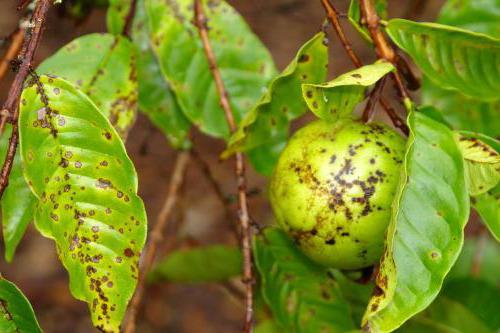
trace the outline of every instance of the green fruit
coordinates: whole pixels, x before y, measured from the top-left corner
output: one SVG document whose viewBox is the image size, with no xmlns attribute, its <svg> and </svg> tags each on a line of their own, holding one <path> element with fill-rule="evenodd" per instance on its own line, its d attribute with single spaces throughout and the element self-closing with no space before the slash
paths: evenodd
<svg viewBox="0 0 500 333">
<path fill-rule="evenodd" d="M 280 156 L 272 177 L 270 191 L 271 203 L 278 222 L 296 241 L 305 254 L 318 263 L 331 267 L 342 269 L 358 269 L 372 265 L 377 262 L 383 252 L 384 234 L 391 217 L 391 205 L 396 191 L 405 150 L 405 140 L 387 125 L 375 123 L 365 124 L 349 120 L 332 123 L 319 120 L 313 122 L 296 132 Z"/>
</svg>

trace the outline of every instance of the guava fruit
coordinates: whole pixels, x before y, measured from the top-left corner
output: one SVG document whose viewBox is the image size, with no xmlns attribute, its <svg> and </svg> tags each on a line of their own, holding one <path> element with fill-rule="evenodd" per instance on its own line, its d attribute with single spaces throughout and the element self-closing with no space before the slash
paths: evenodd
<svg viewBox="0 0 500 333">
<path fill-rule="evenodd" d="M 382 123 L 363 123 L 351 120 L 344 120 L 333 123 L 317 120 L 308 124 L 293 135 L 281 155 L 273 173 L 270 186 L 270 199 L 278 224 L 293 238 L 304 253 L 314 261 L 323 265 L 340 269 L 358 269 L 372 265 L 378 261 L 383 252 L 384 242 L 384 234 L 391 218 L 391 206 L 398 184 L 405 151 L 405 140 L 394 130 Z"/>
</svg>

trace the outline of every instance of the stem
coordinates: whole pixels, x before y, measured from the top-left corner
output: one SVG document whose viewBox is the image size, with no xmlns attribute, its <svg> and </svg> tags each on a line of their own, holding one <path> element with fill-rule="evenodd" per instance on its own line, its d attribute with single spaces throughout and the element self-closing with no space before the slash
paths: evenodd
<svg viewBox="0 0 500 333">
<path fill-rule="evenodd" d="M 353 49 L 351 44 L 346 37 L 338 18 L 340 17 L 339 13 L 332 4 L 330 0 L 321 0 L 323 6 L 326 12 L 327 16 L 340 40 L 343 47 L 347 53 L 353 64 L 357 68 L 358 68 L 364 65 Z M 379 100 L 386 113 L 387 113 L 395 127 L 400 129 L 404 134 L 408 135 L 409 130 L 404 122 L 391 107 L 389 103 L 381 96 L 379 96 Z M 375 103 L 368 101 L 371 106 L 369 107 L 374 107 Z M 378 97 L 370 95 L 371 98 Z"/>
<path fill-rule="evenodd" d="M 362 121 L 366 123 L 367 122 L 371 119 L 374 113 L 376 104 L 380 99 L 381 95 L 383 91 L 387 76 L 385 76 L 379 80 L 375 85 L 375 86 L 370 93 L 365 109 L 362 115 Z"/>
<path fill-rule="evenodd" d="M 12 131 L 4 163 L 0 173 L 0 200 L 8 184 L 9 177 L 12 167 L 17 148 L 19 137 L 18 128 L 19 106 L 19 101 L 23 88 L 24 82 L 31 70 L 33 58 L 41 38 L 47 13 L 51 4 L 51 0 L 38 0 L 31 20 L 34 24 L 33 28 L 28 30 L 26 35 L 25 42 L 21 50 L 19 57 L 21 63 L 18 71 L 12 83 L 6 100 L 2 107 L 2 114 L 10 116 L 10 120 L 13 124 Z"/>
<path fill-rule="evenodd" d="M 139 269 L 139 277 L 135 293 L 129 305 L 128 316 L 124 329 L 124 333 L 131 333 L 135 332 L 136 326 L 136 322 L 138 313 L 144 293 L 147 275 L 153 264 L 159 243 L 163 240 L 163 231 L 176 204 L 178 199 L 178 195 L 184 181 L 184 176 L 190 157 L 189 151 L 180 151 L 177 156 L 174 169 L 166 198 L 150 236 L 148 243 L 143 253 Z"/>
<path fill-rule="evenodd" d="M 4 77 L 8 70 L 12 60 L 14 60 L 22 46 L 24 40 L 24 36 L 25 32 L 22 28 L 18 28 L 11 36 L 11 41 L 9 47 L 0 63 L 0 81 Z"/>
<path fill-rule="evenodd" d="M 372 0 L 360 0 L 360 6 L 363 19 L 373 41 L 378 58 L 383 59 L 392 63 L 396 66 L 398 66 L 397 55 L 380 28 L 379 22 L 380 20 L 376 11 L 374 4 Z M 391 75 L 397 87 L 399 93 L 402 99 L 408 99 L 409 95 L 398 71 L 394 71 Z"/>
<path fill-rule="evenodd" d="M 122 32 L 122 36 L 123 35 L 127 37 L 130 38 L 130 34 L 132 25 L 136 10 L 137 4 L 137 0 L 131 0 L 129 11 L 126 17 L 124 27 Z"/>
<path fill-rule="evenodd" d="M 252 332 L 253 320 L 253 285 L 254 279 L 253 275 L 252 258 L 250 238 L 251 238 L 250 221 L 247 202 L 246 187 L 246 180 L 244 158 L 242 153 L 235 154 L 236 161 L 235 166 L 235 172 L 237 180 L 238 194 L 239 216 L 242 237 L 241 238 L 244 263 L 243 264 L 243 281 L 245 285 L 246 296 L 245 305 L 246 311 L 243 332 L 247 333 Z M 211 72 L 215 82 L 221 105 L 224 111 L 227 122 L 231 132 L 234 133 L 237 129 L 232 110 L 229 100 L 229 96 L 227 92 L 219 70 L 217 66 L 216 60 L 208 35 L 207 20 L 204 13 L 202 4 L 199 0 L 195 0 L 194 3 L 195 16 L 194 20 L 200 36 L 209 66 Z"/>
</svg>

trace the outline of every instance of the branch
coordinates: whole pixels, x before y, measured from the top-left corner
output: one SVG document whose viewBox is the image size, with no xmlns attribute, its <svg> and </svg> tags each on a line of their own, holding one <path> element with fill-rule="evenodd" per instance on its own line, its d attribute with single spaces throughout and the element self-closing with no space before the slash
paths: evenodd
<svg viewBox="0 0 500 333">
<path fill-rule="evenodd" d="M 122 32 L 122 36 L 123 35 L 127 37 L 130 38 L 130 32 L 135 15 L 137 4 L 137 0 L 131 0 L 129 11 L 126 17 L 124 27 Z"/>
<path fill-rule="evenodd" d="M 19 28 L 9 37 L 10 43 L 9 47 L 0 63 L 0 80 L 3 78 L 9 69 L 11 62 L 17 55 L 22 46 L 24 39 L 25 32 L 23 28 Z"/>
<path fill-rule="evenodd" d="M 246 296 L 245 305 L 246 311 L 243 332 L 248 333 L 252 331 L 253 321 L 253 285 L 254 279 L 253 275 L 252 258 L 250 238 L 251 238 L 250 221 L 247 202 L 245 167 L 243 153 L 237 153 L 235 156 L 236 161 L 235 168 L 235 172 L 237 180 L 238 192 L 239 217 L 242 237 L 241 238 L 244 263 L 243 268 L 243 281 L 245 285 Z M 237 129 L 232 110 L 229 100 L 229 96 L 227 92 L 219 70 L 217 66 L 216 60 L 208 35 L 207 21 L 200 0 L 195 0 L 194 3 L 195 16 L 194 20 L 200 36 L 209 66 L 211 72 L 219 95 L 221 105 L 224 111 L 227 122 L 231 132 L 234 133 Z"/>
<path fill-rule="evenodd" d="M 25 42 L 19 56 L 21 61 L 19 69 L 10 88 L 7 98 L 2 107 L 2 115 L 9 115 L 10 120 L 13 124 L 12 131 L 4 163 L 0 173 L 0 198 L 2 197 L 6 187 L 8 186 L 8 180 L 12 167 L 17 148 L 19 136 L 18 129 L 19 105 L 19 101 L 23 88 L 24 82 L 31 70 L 33 58 L 40 41 L 47 13 L 51 4 L 51 0 L 38 0 L 31 20 L 34 24 L 33 28 L 28 28 Z"/>
<path fill-rule="evenodd" d="M 378 58 L 387 60 L 392 63 L 398 68 L 397 54 L 387 40 L 380 28 L 379 22 L 379 18 L 372 0 L 360 0 L 360 7 L 363 20 L 365 23 L 373 41 Z M 399 72 L 395 70 L 391 75 L 397 87 L 399 94 L 404 100 L 410 98 Z"/>
<path fill-rule="evenodd" d="M 147 276 L 153 264 L 157 250 L 158 245 L 163 239 L 163 231 L 176 204 L 178 199 L 178 194 L 183 183 L 185 173 L 190 157 L 189 151 L 180 151 L 177 156 L 174 169 L 167 194 L 166 199 L 158 216 L 157 221 L 150 235 L 148 243 L 143 253 L 139 269 L 139 277 L 135 293 L 129 305 L 128 316 L 124 329 L 124 333 L 134 333 L 136 329 L 136 322 L 138 313 L 144 293 Z"/>
<path fill-rule="evenodd" d="M 355 67 L 359 68 L 364 65 L 353 49 L 351 44 L 346 37 L 339 20 L 340 14 L 329 0 L 321 0 L 323 6 L 326 12 L 328 18 L 341 42 L 342 45 Z M 379 100 L 386 113 L 387 113 L 395 127 L 399 129 L 408 136 L 409 130 L 404 122 L 390 106 L 390 104 L 381 96 L 379 96 Z M 377 95 L 371 95 L 367 105 L 367 108 L 374 108 L 375 104 L 374 101 L 370 102 L 370 99 L 377 97 Z M 365 122 L 372 116 L 370 114 L 364 115 L 363 114 L 363 119 L 367 119 Z M 364 110 L 369 113 L 375 110 Z M 378 89 L 376 85 L 375 90 Z"/>
</svg>

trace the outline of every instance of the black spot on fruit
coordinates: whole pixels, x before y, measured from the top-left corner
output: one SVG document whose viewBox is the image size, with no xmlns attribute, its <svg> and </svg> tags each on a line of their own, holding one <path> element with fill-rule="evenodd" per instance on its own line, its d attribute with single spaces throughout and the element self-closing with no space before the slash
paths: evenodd
<svg viewBox="0 0 500 333">
<path fill-rule="evenodd" d="M 270 191 L 271 203 L 279 224 L 296 239 L 301 239 L 297 243 L 304 253 L 319 264 L 341 269 L 357 269 L 370 266 L 377 262 L 382 254 L 385 229 L 390 221 L 391 205 L 399 179 L 400 168 L 405 149 L 404 139 L 386 125 L 377 123 L 365 124 L 348 120 L 330 123 L 319 120 L 309 124 L 295 134 L 282 153 L 276 166 L 271 182 Z"/>
</svg>

